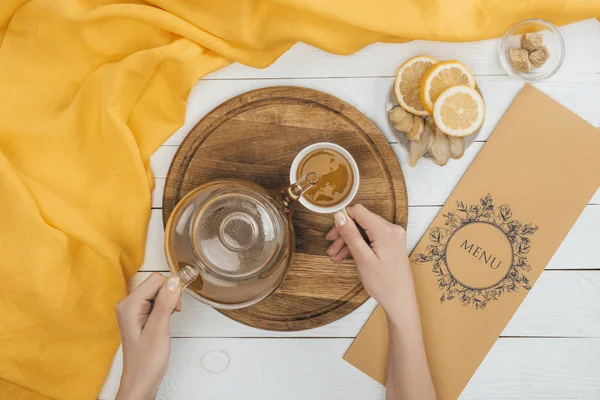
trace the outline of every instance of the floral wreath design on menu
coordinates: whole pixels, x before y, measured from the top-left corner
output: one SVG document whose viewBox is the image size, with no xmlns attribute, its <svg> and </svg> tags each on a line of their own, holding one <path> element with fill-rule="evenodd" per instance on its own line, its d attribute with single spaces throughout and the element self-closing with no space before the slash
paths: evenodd
<svg viewBox="0 0 600 400">
<path fill-rule="evenodd" d="M 430 244 L 426 248 L 425 253 L 413 255 L 412 261 L 417 264 L 431 263 L 433 272 L 437 279 L 438 287 L 442 292 L 440 299 L 441 303 L 456 299 L 466 306 L 471 306 L 477 309 L 484 309 L 490 301 L 497 300 L 505 293 L 516 292 L 522 288 L 528 291 L 532 288 L 529 280 L 524 274 L 532 269 L 527 259 L 531 243 L 530 238 L 538 229 L 538 225 L 524 224 L 512 218 L 512 209 L 506 204 L 495 206 L 492 198 L 489 194 L 480 199 L 480 204 L 466 204 L 461 201 L 457 202 L 456 210 L 443 215 L 445 219 L 444 227 L 432 227 L 429 231 Z M 467 287 L 457 280 L 450 272 L 446 263 L 446 247 L 449 239 L 454 232 L 461 227 L 472 222 L 486 222 L 495 225 L 505 233 L 512 247 L 513 257 L 513 262 L 506 276 L 494 286 L 484 289 L 476 289 Z"/>
</svg>

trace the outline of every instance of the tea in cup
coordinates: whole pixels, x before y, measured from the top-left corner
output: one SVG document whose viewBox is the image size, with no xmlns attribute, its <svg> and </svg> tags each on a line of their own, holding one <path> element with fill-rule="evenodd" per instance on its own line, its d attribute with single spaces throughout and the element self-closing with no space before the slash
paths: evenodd
<svg viewBox="0 0 600 400">
<path fill-rule="evenodd" d="M 354 198 L 358 190 L 359 182 L 359 171 L 355 161 L 349 152 L 342 147 L 331 143 L 323 142 L 311 145 L 302 150 L 295 158 L 290 169 L 290 182 L 294 182 L 308 173 L 315 172 L 320 175 L 319 183 L 307 191 L 300 199 L 300 203 L 310 210 L 319 213 L 332 213 L 344 209 Z"/>
</svg>

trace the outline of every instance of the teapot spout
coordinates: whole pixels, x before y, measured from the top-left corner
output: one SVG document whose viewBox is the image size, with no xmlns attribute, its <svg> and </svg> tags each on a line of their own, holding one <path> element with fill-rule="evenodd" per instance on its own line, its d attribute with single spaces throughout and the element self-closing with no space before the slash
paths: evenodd
<svg viewBox="0 0 600 400">
<path fill-rule="evenodd" d="M 320 179 L 320 175 L 315 172 L 310 172 L 302 177 L 296 182 L 287 187 L 283 187 L 280 191 L 279 196 L 281 201 L 287 212 L 291 211 L 293 207 L 300 197 L 308 190 L 318 183 Z"/>
</svg>

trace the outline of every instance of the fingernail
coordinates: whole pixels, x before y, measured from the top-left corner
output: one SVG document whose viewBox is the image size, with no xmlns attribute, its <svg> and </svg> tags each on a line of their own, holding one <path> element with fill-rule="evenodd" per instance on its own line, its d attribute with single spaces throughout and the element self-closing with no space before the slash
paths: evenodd
<svg viewBox="0 0 600 400">
<path fill-rule="evenodd" d="M 336 226 L 341 227 L 345 225 L 347 221 L 345 215 L 341 212 L 339 211 L 334 214 L 334 221 L 336 225 Z"/>
<path fill-rule="evenodd" d="M 174 292 L 178 289 L 180 284 L 180 280 L 179 277 L 175 276 L 171 277 L 170 277 L 167 282 L 167 289 L 172 292 Z"/>
<path fill-rule="evenodd" d="M 332 231 L 328 232 L 325 238 L 328 240 L 331 240 Z"/>
</svg>

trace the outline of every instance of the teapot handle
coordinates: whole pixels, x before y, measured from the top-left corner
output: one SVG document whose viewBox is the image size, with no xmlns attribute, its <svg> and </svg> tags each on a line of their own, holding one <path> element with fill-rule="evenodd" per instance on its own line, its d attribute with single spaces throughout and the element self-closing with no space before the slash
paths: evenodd
<svg viewBox="0 0 600 400">
<path fill-rule="evenodd" d="M 193 281 L 197 279 L 200 274 L 199 268 L 191 265 L 187 265 L 176 274 L 180 279 L 182 289 L 190 285 Z"/>
<path fill-rule="evenodd" d="M 279 190 L 278 197 L 284 207 L 286 212 L 290 212 L 295 204 L 302 195 L 304 193 L 318 183 L 320 179 L 320 175 L 315 172 L 310 172 L 302 177 L 296 182 L 286 187 L 284 187 Z"/>
</svg>

